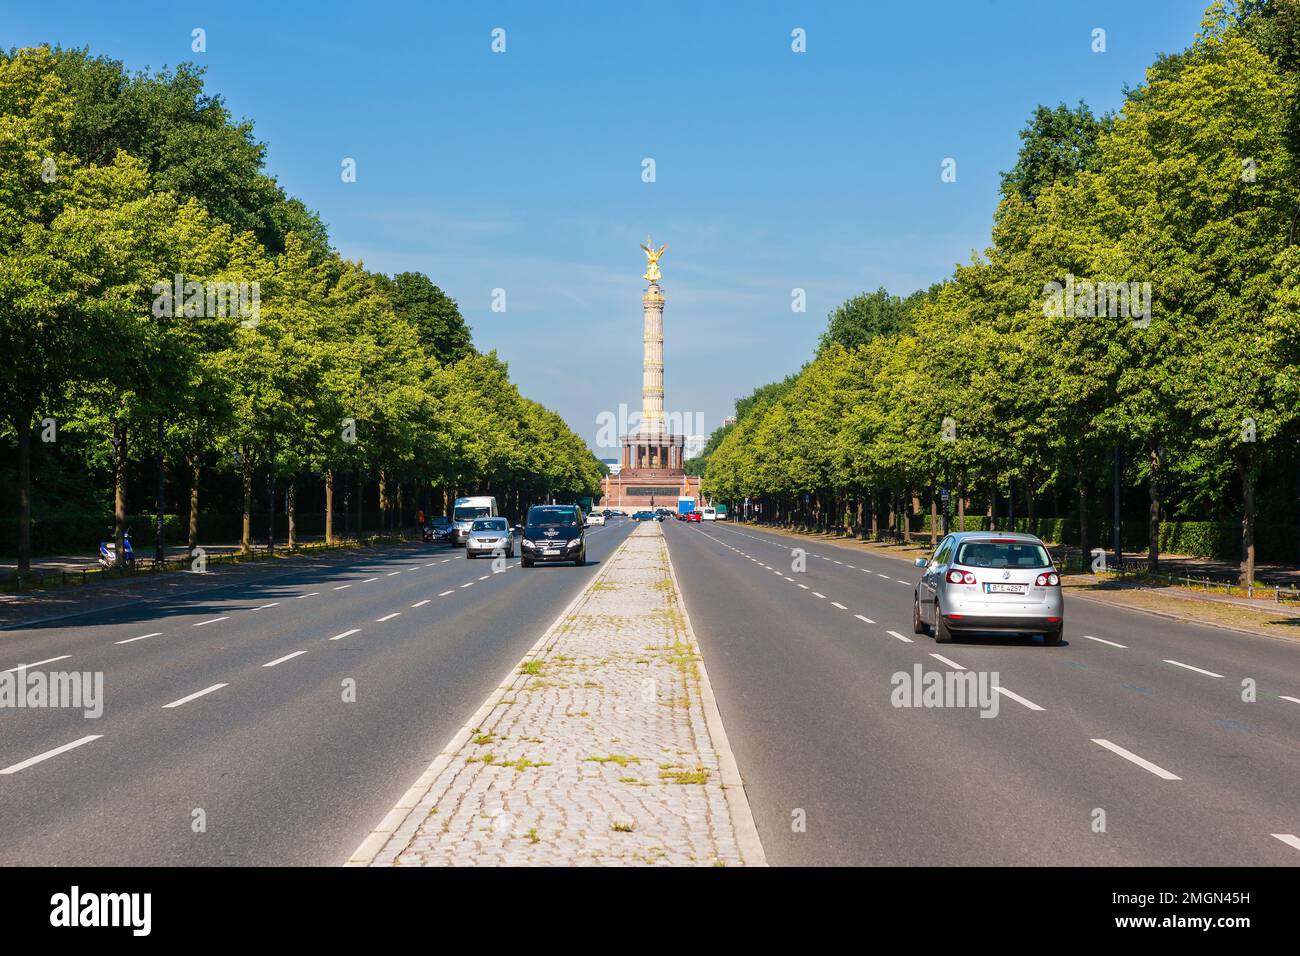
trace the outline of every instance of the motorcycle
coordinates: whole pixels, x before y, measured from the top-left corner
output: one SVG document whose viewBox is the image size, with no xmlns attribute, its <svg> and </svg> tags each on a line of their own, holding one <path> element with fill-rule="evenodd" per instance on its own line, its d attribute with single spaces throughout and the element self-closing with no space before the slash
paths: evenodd
<svg viewBox="0 0 1300 956">
<path fill-rule="evenodd" d="M 99 564 L 106 568 L 116 566 L 116 550 L 115 541 L 111 540 L 99 543 Z M 123 564 L 135 569 L 135 558 L 130 538 L 130 532 L 126 531 L 123 537 Z"/>
</svg>

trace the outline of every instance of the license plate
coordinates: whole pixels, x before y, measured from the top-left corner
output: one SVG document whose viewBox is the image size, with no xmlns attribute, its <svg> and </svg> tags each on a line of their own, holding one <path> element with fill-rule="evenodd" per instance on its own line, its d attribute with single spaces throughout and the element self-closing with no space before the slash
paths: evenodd
<svg viewBox="0 0 1300 956">
<path fill-rule="evenodd" d="M 548 556 L 555 556 L 560 554 L 560 551 L 557 549 L 546 549 L 543 553 Z"/>
<path fill-rule="evenodd" d="M 999 593 L 1022 594 L 1027 593 L 1028 585 L 1024 584 L 998 583 L 985 583 L 984 586 L 985 593 Z"/>
</svg>

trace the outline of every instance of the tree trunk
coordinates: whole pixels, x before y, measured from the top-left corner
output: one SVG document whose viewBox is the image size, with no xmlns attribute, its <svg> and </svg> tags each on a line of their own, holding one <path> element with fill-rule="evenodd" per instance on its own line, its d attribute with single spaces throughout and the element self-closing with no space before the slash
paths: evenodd
<svg viewBox="0 0 1300 956">
<path fill-rule="evenodd" d="M 1240 573 L 1240 584 L 1247 587 L 1254 582 L 1256 559 L 1255 524 L 1255 477 L 1252 466 L 1252 453 L 1249 445 L 1243 445 L 1234 456 L 1241 485 L 1243 498 L 1242 539 L 1242 557 Z"/>
<path fill-rule="evenodd" d="M 958 531 L 965 531 L 965 518 L 966 508 L 965 485 L 964 475 L 958 478 L 958 486 L 957 490 L 958 498 Z"/>
<path fill-rule="evenodd" d="M 1078 483 L 1080 544 L 1084 568 L 1091 568 L 1091 560 L 1090 533 L 1088 517 L 1088 496 L 1086 484 L 1081 478 Z"/>
<path fill-rule="evenodd" d="M 334 476 L 332 468 L 325 471 L 325 544 L 333 544 Z"/>
<path fill-rule="evenodd" d="M 165 425 L 161 415 L 157 421 L 157 443 L 156 460 L 157 480 L 155 541 L 155 561 L 162 563 L 165 559 L 165 497 L 166 471 L 164 447 Z"/>
<path fill-rule="evenodd" d="M 199 490 L 200 468 L 199 457 L 196 453 L 190 460 L 191 481 L 187 545 L 191 553 L 197 547 L 198 541 L 199 499 Z"/>
<path fill-rule="evenodd" d="M 252 551 L 251 532 L 251 520 L 253 473 L 246 459 L 242 469 L 243 515 L 241 542 L 241 553 L 248 554 Z"/>
<path fill-rule="evenodd" d="M 938 522 L 938 498 L 935 487 L 933 482 L 931 482 L 930 489 L 930 545 L 932 549 L 937 546 Z"/>
<path fill-rule="evenodd" d="M 1159 479 L 1161 464 L 1160 449 L 1154 445 L 1149 449 L 1150 463 L 1148 479 L 1149 501 L 1148 532 L 1148 557 L 1150 572 L 1158 570 L 1159 550 L 1160 510 L 1161 505 Z M 1122 542 L 1122 532 L 1120 536 Z"/>
<path fill-rule="evenodd" d="M 295 548 L 297 543 L 296 530 L 296 481 L 290 477 L 286 491 L 286 510 L 288 526 L 287 547 L 291 550 Z"/>
<path fill-rule="evenodd" d="M 388 529 L 389 506 L 386 470 L 381 468 L 379 472 L 378 491 L 378 507 L 380 514 L 380 534 L 385 533 Z"/>
<path fill-rule="evenodd" d="M 31 427 L 33 414 L 25 410 L 20 412 L 17 420 L 19 501 L 18 528 L 18 563 L 17 570 L 20 575 L 30 572 L 31 546 Z"/>
<path fill-rule="evenodd" d="M 121 567 L 125 561 L 125 551 L 124 542 L 126 531 L 126 484 L 125 467 L 128 435 L 126 426 L 118 419 L 113 422 L 113 443 L 114 455 L 113 462 L 115 513 L 114 539 L 115 545 L 115 565 Z"/>
<path fill-rule="evenodd" d="M 991 479 L 989 485 L 988 498 L 986 512 L 986 530 L 991 531 L 997 530 L 996 500 L 997 496 L 996 483 L 996 479 Z"/>
</svg>

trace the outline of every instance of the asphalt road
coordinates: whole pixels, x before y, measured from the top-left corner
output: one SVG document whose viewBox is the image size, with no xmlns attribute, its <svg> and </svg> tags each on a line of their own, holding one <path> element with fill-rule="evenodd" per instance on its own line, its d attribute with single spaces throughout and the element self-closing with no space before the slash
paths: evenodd
<svg viewBox="0 0 1300 956">
<path fill-rule="evenodd" d="M 1034 640 L 975 639 L 942 646 L 910 629 L 915 567 L 856 548 L 723 523 L 697 525 L 671 521 L 665 524 L 667 541 L 769 862 L 775 865 L 1300 865 L 1300 644 L 1187 624 L 1066 596 L 1066 644 L 1053 649 Z M 894 707 L 892 675 L 918 666 L 943 674 L 959 668 L 999 674 L 998 716 L 983 718 L 976 709 Z M 806 573 L 792 571 L 792 548 L 808 549 Z M 1255 682 L 1257 700 L 1243 700 L 1247 679 Z"/>
<path fill-rule="evenodd" d="M 625 537 L 631 522 L 588 529 L 588 565 L 520 568 L 517 556 L 498 574 L 489 560 L 466 561 L 463 550 L 412 544 L 318 561 L 312 567 L 246 578 L 207 593 L 153 600 L 4 631 L 0 638 L 0 672 L 28 664 L 31 670 L 103 672 L 105 709 L 97 720 L 68 709 L 0 709 L 0 865 L 338 864 L 344 861 Z M 355 682 L 355 702 L 344 701 L 347 682 Z"/>
</svg>

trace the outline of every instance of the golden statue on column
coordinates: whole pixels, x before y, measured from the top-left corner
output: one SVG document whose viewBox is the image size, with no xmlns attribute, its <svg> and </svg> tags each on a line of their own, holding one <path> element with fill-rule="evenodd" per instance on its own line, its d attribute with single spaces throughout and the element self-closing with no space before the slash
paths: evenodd
<svg viewBox="0 0 1300 956">
<path fill-rule="evenodd" d="M 667 244 L 663 244 L 657 251 L 653 249 L 653 245 L 648 235 L 646 242 L 640 246 L 647 256 L 648 268 L 643 278 L 653 283 L 657 283 L 662 277 L 661 271 L 658 265 L 658 261 L 667 248 Z"/>
</svg>

